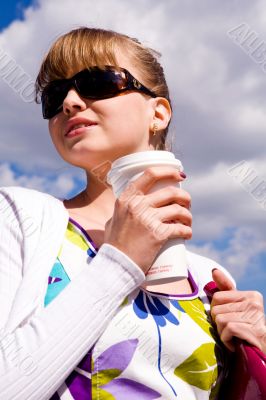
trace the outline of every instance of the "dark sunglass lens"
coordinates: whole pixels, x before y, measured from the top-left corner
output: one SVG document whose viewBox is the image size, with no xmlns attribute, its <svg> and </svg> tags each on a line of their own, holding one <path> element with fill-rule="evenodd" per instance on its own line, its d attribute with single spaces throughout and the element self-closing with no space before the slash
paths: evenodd
<svg viewBox="0 0 266 400">
<path fill-rule="evenodd" d="M 104 79 L 105 84 L 110 90 L 110 91 L 114 90 L 113 91 L 117 92 L 125 88 L 126 86 L 126 78 L 124 73 L 123 72 L 113 71 L 115 70 L 111 71 L 106 71 L 105 74 L 105 81 Z"/>
<path fill-rule="evenodd" d="M 108 70 L 92 69 L 84 72 L 84 74 L 80 74 L 75 80 L 78 91 L 85 97 L 94 98 L 104 98 L 112 96 L 117 93 L 126 86 L 126 80 L 122 73 L 114 70 Z"/>
<path fill-rule="evenodd" d="M 63 102 L 68 92 L 69 88 L 69 86 L 66 80 L 63 80 L 59 81 L 55 81 L 50 84 L 44 91 L 42 98 L 43 112 L 44 116 L 49 119 L 51 118 L 61 111 L 62 109 Z"/>
</svg>

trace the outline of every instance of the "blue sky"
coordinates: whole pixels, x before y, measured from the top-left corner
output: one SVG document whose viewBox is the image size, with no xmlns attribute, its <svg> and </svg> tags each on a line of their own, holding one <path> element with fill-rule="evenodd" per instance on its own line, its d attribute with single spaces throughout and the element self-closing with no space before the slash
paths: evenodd
<svg viewBox="0 0 266 400">
<path fill-rule="evenodd" d="M 32 4 L 33 2 L 29 0 L 24 0 L 18 1 L 11 0 L 3 2 L 2 1 L 1 7 L 0 26 L 0 30 L 4 29 L 6 27 L 14 20 L 23 18 L 23 9 L 28 6 Z"/>
<path fill-rule="evenodd" d="M 174 152 L 184 165 L 187 177 L 184 187 L 192 195 L 193 229 L 193 239 L 187 244 L 191 250 L 216 260 L 230 271 L 236 279 L 240 289 L 260 289 L 266 297 L 265 281 L 266 277 L 266 245 L 265 232 L 266 212 L 252 193 L 255 189 L 248 177 L 248 171 L 252 171 L 259 185 L 266 181 L 265 133 L 266 129 L 265 72 L 263 66 L 266 60 L 259 62 L 253 56 L 252 41 L 245 40 L 253 31 L 253 43 L 266 43 L 266 12 L 264 0 L 224 2 L 217 0 L 207 0 L 203 3 L 192 0 L 169 0 L 165 2 L 157 0 L 135 0 L 133 9 L 130 0 L 79 0 L 78 7 L 76 0 L 40 0 L 37 7 L 27 9 L 32 1 L 5 1 L 1 6 L 0 29 L 0 49 L 34 81 L 42 58 L 55 38 L 63 32 L 81 25 L 99 26 L 120 31 L 138 38 L 148 45 L 160 51 L 171 93 L 174 112 L 170 133 Z M 26 102 L 22 95 L 3 79 L 0 79 L 0 121 L 0 185 L 20 185 L 48 192 L 58 197 L 69 197 L 80 190 L 84 184 L 82 172 L 69 166 L 59 158 L 50 140 L 46 121 L 42 120 L 40 107 L 31 102 Z M 232 168 L 243 160 L 246 169 L 246 176 L 231 173 Z M 237 37 L 232 34 L 242 24 Z"/>
</svg>

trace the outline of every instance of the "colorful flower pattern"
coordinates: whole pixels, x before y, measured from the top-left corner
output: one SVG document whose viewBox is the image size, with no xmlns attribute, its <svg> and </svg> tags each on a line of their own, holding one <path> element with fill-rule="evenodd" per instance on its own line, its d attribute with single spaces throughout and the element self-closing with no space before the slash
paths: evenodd
<svg viewBox="0 0 266 400">
<path fill-rule="evenodd" d="M 102 336 L 94 346 L 85 356 L 65 381 L 65 387 L 68 392 L 68 397 L 77 400 L 108 400 L 128 400 L 169 399 L 204 400 L 209 399 L 213 390 L 217 391 L 217 372 L 216 345 L 207 316 L 201 301 L 195 294 L 188 299 L 177 298 L 173 296 L 161 296 L 144 290 L 138 289 L 128 296 L 121 305 L 116 315 Z M 84 267 L 88 267 L 87 256 L 92 259 L 98 251 L 93 243 L 80 226 L 71 220 L 68 225 L 65 240 L 55 263 L 48 278 L 48 285 L 44 303 L 46 307 L 71 281 L 72 267 L 67 268 L 68 258 L 78 250 L 84 254 Z M 181 359 L 178 343 L 174 344 L 169 338 L 182 338 L 182 332 L 187 332 L 187 329 L 197 330 L 197 337 L 192 336 L 184 342 L 188 347 L 185 352 L 186 356 Z M 151 341 L 157 344 L 149 359 L 145 355 L 145 345 L 142 340 L 143 332 L 151 332 Z M 140 358 L 149 369 L 153 359 L 157 360 L 151 370 L 154 378 L 139 373 L 139 362 Z M 139 329 L 137 334 L 134 328 L 125 333 L 120 323 L 125 317 L 131 319 Z M 174 355 L 170 370 L 163 371 L 162 365 L 168 348 Z M 60 387 L 50 400 L 60 400 Z M 68 265 L 75 264 L 74 258 Z M 74 246 L 70 252 L 70 245 Z"/>
</svg>

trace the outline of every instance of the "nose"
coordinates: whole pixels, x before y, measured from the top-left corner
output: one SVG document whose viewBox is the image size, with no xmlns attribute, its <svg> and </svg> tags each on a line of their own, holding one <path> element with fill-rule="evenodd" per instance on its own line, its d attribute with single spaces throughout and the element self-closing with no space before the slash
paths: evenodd
<svg viewBox="0 0 266 400">
<path fill-rule="evenodd" d="M 79 111 L 84 111 L 87 107 L 86 103 L 82 97 L 80 97 L 80 96 L 74 88 L 71 88 L 68 92 L 63 102 L 63 112 L 68 116 Z"/>
</svg>

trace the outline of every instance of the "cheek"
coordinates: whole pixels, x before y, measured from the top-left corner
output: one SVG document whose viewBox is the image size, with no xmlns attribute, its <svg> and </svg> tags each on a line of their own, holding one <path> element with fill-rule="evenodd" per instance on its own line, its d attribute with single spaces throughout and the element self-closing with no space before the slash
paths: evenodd
<svg viewBox="0 0 266 400">
<path fill-rule="evenodd" d="M 56 129 L 56 125 L 54 121 L 54 119 L 50 119 L 52 120 L 49 120 L 48 125 L 48 129 L 51 137 L 52 139 L 55 135 Z"/>
<path fill-rule="evenodd" d="M 144 104 L 138 99 L 130 98 L 130 95 L 118 98 L 115 99 L 119 100 L 124 100 L 122 101 L 117 101 L 116 106 L 109 109 L 105 114 L 104 123 L 108 128 L 108 132 L 110 129 L 117 135 L 123 135 L 133 133 L 137 136 L 142 135 L 149 130 L 149 117 L 146 104 Z"/>
<path fill-rule="evenodd" d="M 52 124 L 51 126 L 49 123 L 49 129 L 50 137 L 54 147 L 59 155 L 64 159 L 64 155 L 65 151 L 64 145 L 62 141 L 61 139 L 60 141 L 60 136 L 59 132 L 58 127 Z"/>
<path fill-rule="evenodd" d="M 49 131 L 50 137 L 52 141 L 55 146 L 56 147 L 57 147 L 56 144 L 57 146 L 56 135 L 55 130 L 54 128 L 50 128 L 49 126 Z"/>
<path fill-rule="evenodd" d="M 55 117 L 50 120 L 49 119 L 48 127 L 51 139 L 55 146 L 57 147 L 58 142 L 59 142 L 57 138 L 58 138 L 60 129 L 59 126 L 59 122 L 57 117 Z"/>
</svg>

